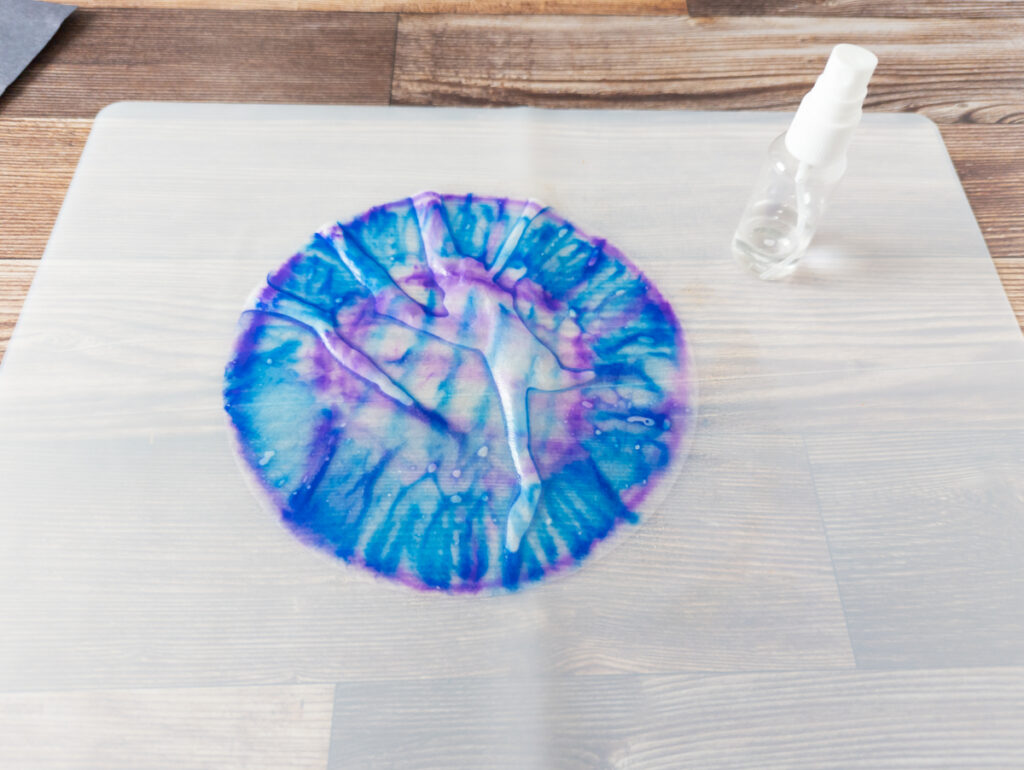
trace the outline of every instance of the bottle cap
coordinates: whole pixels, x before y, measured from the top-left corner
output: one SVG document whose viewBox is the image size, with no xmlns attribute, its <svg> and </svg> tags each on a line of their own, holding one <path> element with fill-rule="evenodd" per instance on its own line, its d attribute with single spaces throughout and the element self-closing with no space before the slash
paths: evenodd
<svg viewBox="0 0 1024 770">
<path fill-rule="evenodd" d="M 868 82 L 877 64 L 877 57 L 865 48 L 848 44 L 840 44 L 834 48 L 823 71 L 812 88 L 804 97 L 786 135 L 786 147 L 796 158 L 813 166 L 826 166 L 844 157 L 852 135 L 861 118 L 861 107 L 866 94 Z"/>
</svg>

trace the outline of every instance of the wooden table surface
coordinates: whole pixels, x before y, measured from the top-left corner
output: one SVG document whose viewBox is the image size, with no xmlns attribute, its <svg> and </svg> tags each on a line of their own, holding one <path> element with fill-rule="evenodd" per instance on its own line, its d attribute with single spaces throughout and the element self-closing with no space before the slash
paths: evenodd
<svg viewBox="0 0 1024 770">
<path fill-rule="evenodd" d="M 1024 322 L 1024 25 L 1024 4 L 1009 0 L 928 0 L 910 5 L 892 0 L 759 0 L 691 0 L 689 17 L 681 0 L 474 0 L 474 12 L 543 11 L 577 15 L 450 15 L 439 13 L 463 4 L 441 0 L 126 0 L 137 8 L 103 7 L 123 0 L 86 0 L 27 71 L 0 98 L 0 355 L 5 348 L 96 112 L 111 101 L 129 99 L 316 103 L 581 106 L 698 109 L 794 110 L 836 42 L 857 42 L 877 52 L 880 60 L 867 100 L 866 110 L 919 112 L 938 123 L 1017 315 Z"/>
<path fill-rule="evenodd" d="M 875 50 L 880 60 L 866 103 L 866 110 L 919 112 L 939 125 L 1018 319 L 1024 326 L 1024 46 L 1024 4 L 1013 0 L 924 0 L 911 4 L 887 0 L 690 0 L 689 15 L 683 0 L 473 0 L 474 15 L 447 15 L 466 3 L 451 0 L 84 0 L 46 49 L 0 99 L 0 355 L 5 349 L 97 110 L 123 99 L 305 103 L 585 106 L 666 109 L 794 109 L 837 42 L 854 42 Z M 171 692 L 116 692 L 51 699 L 45 693 L 27 694 L 2 712 L 9 727 L 31 732 L 43 712 L 48 719 L 93 720 L 99 754 L 126 763 L 152 749 L 144 732 L 123 738 L 118 714 L 194 736 L 194 746 L 217 737 L 203 732 L 211 715 L 221 719 L 229 705 L 240 751 L 229 757 L 209 753 L 210 766 L 316 766 L 321 759 L 316 736 L 295 732 L 282 743 L 272 726 L 302 713 L 317 715 L 329 731 L 332 697 L 330 687 L 264 702 L 259 687 L 243 688 L 231 700 L 178 698 Z M 164 747 L 168 767 L 196 762 L 185 744 Z M 1019 697 L 1019 682 L 1007 681 L 1007 698 Z"/>
<path fill-rule="evenodd" d="M 877 51 L 880 61 L 867 98 L 867 110 L 919 112 L 938 123 L 1017 315 L 1024 322 L 1024 14 L 1024 4 L 1010 0 L 928 0 L 910 5 L 892 0 L 758 0 L 691 0 L 689 17 L 681 0 L 474 0 L 475 12 L 526 11 L 573 12 L 578 15 L 449 15 L 420 12 L 445 11 L 462 5 L 451 0 L 100 0 L 86 0 L 27 71 L 0 98 L 0 354 L 8 340 L 96 112 L 111 101 L 131 99 L 316 103 L 582 106 L 699 109 L 794 109 L 836 42 L 857 42 Z M 126 2 L 140 7 L 102 7 Z"/>
</svg>

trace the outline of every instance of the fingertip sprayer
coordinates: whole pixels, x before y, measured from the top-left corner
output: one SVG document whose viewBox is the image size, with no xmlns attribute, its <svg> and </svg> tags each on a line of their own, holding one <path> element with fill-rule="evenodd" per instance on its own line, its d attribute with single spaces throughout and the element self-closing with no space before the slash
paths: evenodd
<svg viewBox="0 0 1024 770">
<path fill-rule="evenodd" d="M 877 63 L 877 57 L 865 48 L 841 43 L 835 47 L 814 86 L 804 97 L 787 131 L 774 140 L 732 241 L 732 252 L 739 263 L 764 280 L 781 279 L 791 274 L 808 247 L 820 222 L 827 201 L 845 172 L 847 148 L 860 120 L 868 83 Z"/>
</svg>

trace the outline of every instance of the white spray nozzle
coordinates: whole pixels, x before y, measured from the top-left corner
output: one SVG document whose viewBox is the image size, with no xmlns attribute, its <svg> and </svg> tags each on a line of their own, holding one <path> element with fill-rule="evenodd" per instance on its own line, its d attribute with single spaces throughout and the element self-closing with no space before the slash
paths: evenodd
<svg viewBox="0 0 1024 770">
<path fill-rule="evenodd" d="M 822 73 L 811 90 L 804 97 L 786 136 L 786 148 L 800 160 L 813 166 L 825 166 L 843 157 L 853 133 L 860 120 L 862 103 L 865 97 L 868 83 L 877 63 L 877 57 L 867 49 L 849 44 L 840 44 L 834 48 Z"/>
<path fill-rule="evenodd" d="M 847 44 L 839 44 L 833 49 L 822 74 L 818 79 L 815 87 L 824 87 L 838 99 L 863 101 L 869 81 L 877 64 L 877 56 L 863 47 Z"/>
</svg>

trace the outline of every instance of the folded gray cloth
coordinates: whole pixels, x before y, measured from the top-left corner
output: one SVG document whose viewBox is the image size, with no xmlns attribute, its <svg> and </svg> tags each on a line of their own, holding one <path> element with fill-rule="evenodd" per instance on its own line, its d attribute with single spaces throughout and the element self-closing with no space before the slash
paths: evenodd
<svg viewBox="0 0 1024 770">
<path fill-rule="evenodd" d="M 0 95 L 10 85 L 47 43 L 67 16 L 74 10 L 75 6 L 28 0 L 0 0 Z"/>
</svg>

